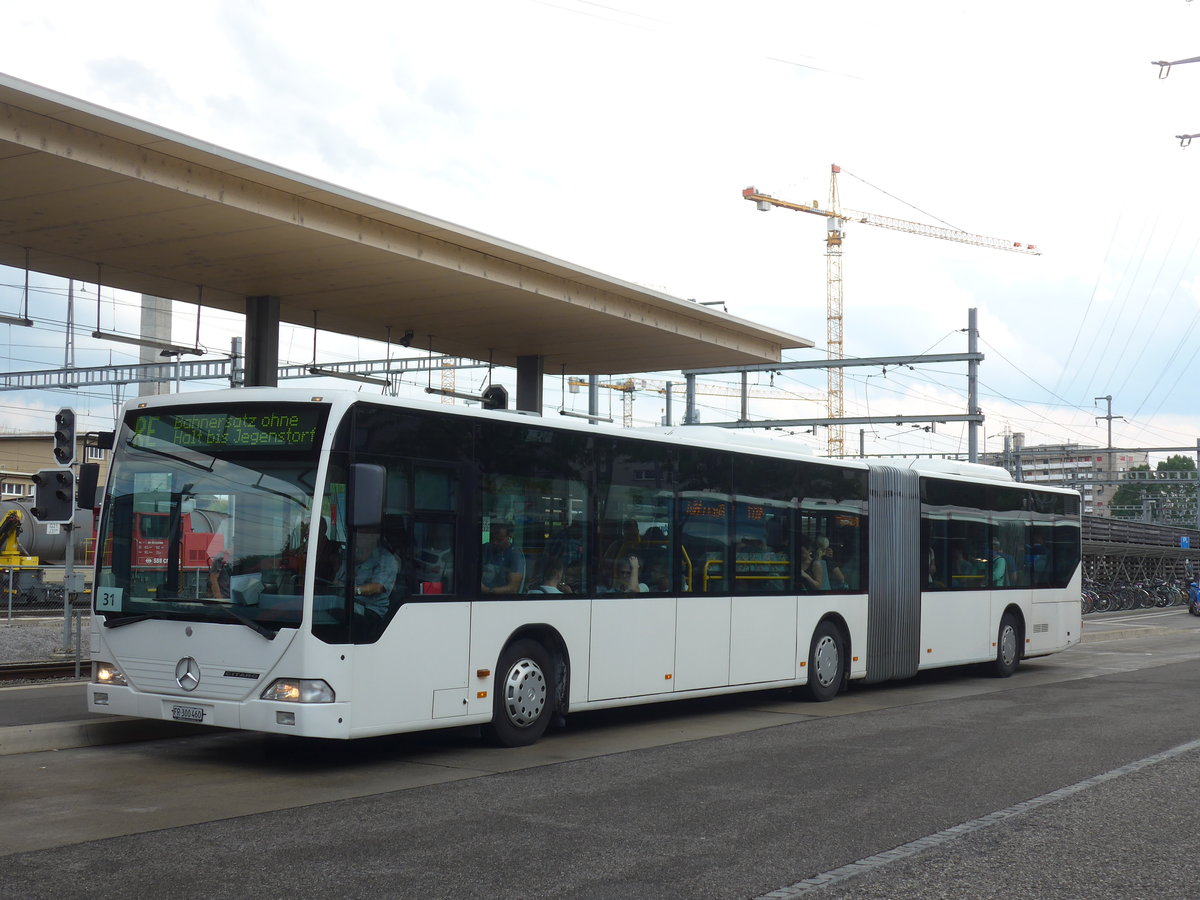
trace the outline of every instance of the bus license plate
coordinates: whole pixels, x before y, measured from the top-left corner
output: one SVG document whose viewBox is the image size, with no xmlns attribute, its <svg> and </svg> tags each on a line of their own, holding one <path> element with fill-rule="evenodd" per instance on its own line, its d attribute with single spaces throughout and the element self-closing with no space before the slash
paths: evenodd
<svg viewBox="0 0 1200 900">
<path fill-rule="evenodd" d="M 204 709 L 200 707 L 186 706 L 175 705 L 171 707 L 171 714 L 173 719 L 179 721 L 195 722 L 202 723 L 204 720 Z"/>
</svg>

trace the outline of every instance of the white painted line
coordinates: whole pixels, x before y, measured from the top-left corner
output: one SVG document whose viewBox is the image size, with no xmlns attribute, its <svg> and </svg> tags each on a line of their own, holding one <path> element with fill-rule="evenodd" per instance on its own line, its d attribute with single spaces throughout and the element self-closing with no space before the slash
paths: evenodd
<svg viewBox="0 0 1200 900">
<path fill-rule="evenodd" d="M 1087 789 L 1124 776 L 1175 757 L 1200 749 L 1200 739 L 1145 758 L 1032 799 L 859 860 L 853 863 L 818 874 L 789 886 L 759 896 L 754 900 L 789 900 L 870 872 L 889 863 L 908 858 L 926 850 L 946 844 L 962 836 L 1000 823 L 1010 818 L 1063 799 Z"/>
</svg>

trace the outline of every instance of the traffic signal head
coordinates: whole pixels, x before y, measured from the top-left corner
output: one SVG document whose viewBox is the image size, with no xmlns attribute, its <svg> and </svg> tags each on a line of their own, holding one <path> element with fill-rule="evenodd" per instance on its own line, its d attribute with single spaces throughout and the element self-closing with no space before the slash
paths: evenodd
<svg viewBox="0 0 1200 900">
<path fill-rule="evenodd" d="M 60 465 L 66 466 L 70 465 L 75 461 L 76 449 L 76 423 L 74 410 L 68 408 L 62 408 L 55 414 L 55 426 L 53 438 L 54 445 L 53 452 L 56 462 Z"/>
<path fill-rule="evenodd" d="M 74 476 L 70 469 L 48 469 L 40 471 L 33 476 L 35 487 L 35 505 L 32 509 L 33 515 L 42 522 L 57 523 L 72 523 L 75 506 L 74 486 Z"/>
</svg>

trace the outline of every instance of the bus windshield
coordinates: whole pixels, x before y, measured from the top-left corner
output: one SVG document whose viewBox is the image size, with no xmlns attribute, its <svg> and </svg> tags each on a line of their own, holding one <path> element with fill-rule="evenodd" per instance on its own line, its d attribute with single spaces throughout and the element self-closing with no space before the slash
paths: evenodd
<svg viewBox="0 0 1200 900">
<path fill-rule="evenodd" d="M 239 623 L 268 636 L 300 624 L 319 450 L 327 409 L 313 404 L 224 404 L 211 410 L 189 406 L 171 410 L 158 408 L 129 413 L 114 447 L 113 468 L 98 545 L 100 553 L 94 596 L 96 610 L 111 627 L 151 617 Z"/>
</svg>

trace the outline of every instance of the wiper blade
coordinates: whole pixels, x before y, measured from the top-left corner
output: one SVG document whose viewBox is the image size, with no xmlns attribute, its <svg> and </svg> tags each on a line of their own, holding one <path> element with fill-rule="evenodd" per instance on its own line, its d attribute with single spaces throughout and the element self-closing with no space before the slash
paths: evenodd
<svg viewBox="0 0 1200 900">
<path fill-rule="evenodd" d="M 176 454 L 135 443 L 135 439 L 130 439 L 125 442 L 125 446 L 133 450 L 152 454 L 176 461 L 202 470 L 211 473 L 215 465 L 210 461 L 207 465 Z"/>
<path fill-rule="evenodd" d="M 269 640 L 274 640 L 278 632 L 277 630 L 273 631 L 255 620 L 238 611 L 230 602 L 209 598 L 185 597 L 160 597 L 159 600 L 182 603 L 193 603 L 211 607 L 217 607 L 221 608 L 237 621 Z"/>
<path fill-rule="evenodd" d="M 157 617 L 150 614 L 138 614 L 117 618 L 105 616 L 104 621 L 104 627 L 109 628 L 116 628 L 142 621 L 152 619 Z"/>
</svg>

